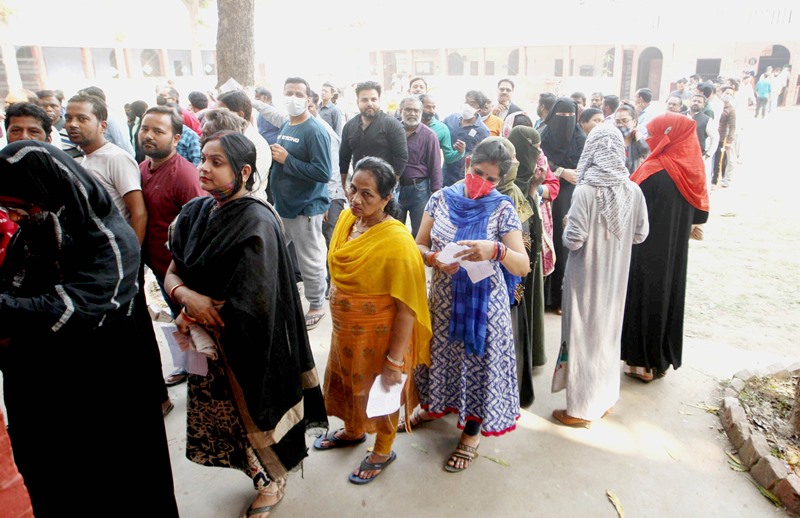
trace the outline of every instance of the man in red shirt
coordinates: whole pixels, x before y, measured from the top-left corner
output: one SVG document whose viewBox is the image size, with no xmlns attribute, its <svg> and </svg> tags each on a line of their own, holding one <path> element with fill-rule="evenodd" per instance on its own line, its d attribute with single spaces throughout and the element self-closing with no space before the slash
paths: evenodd
<svg viewBox="0 0 800 518">
<path fill-rule="evenodd" d="M 152 270 L 164 297 L 174 317 L 180 312 L 180 307 L 170 300 L 163 288 L 164 277 L 172 259 L 171 254 L 167 247 L 169 225 L 174 221 L 184 204 L 195 197 L 207 195 L 200 185 L 197 168 L 176 152 L 176 147 L 180 139 L 183 126 L 183 122 L 175 110 L 166 106 L 155 106 L 147 110 L 143 117 L 139 132 L 139 143 L 147 158 L 139 165 L 142 183 L 142 189 L 149 216 L 142 250 L 144 263 Z M 186 380 L 185 358 L 172 357 L 177 369 L 165 380 L 169 387 Z"/>
</svg>

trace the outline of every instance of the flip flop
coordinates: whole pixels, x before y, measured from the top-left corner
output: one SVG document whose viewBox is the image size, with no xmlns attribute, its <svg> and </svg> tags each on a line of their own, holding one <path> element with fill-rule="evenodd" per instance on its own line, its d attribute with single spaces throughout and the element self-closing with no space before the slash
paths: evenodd
<svg viewBox="0 0 800 518">
<path fill-rule="evenodd" d="M 311 330 L 317 327 L 322 319 L 325 315 L 325 313 L 318 313 L 316 314 L 305 314 L 305 321 L 307 330 Z"/>
<path fill-rule="evenodd" d="M 241 518 L 246 518 L 260 514 L 269 513 L 282 502 L 283 498 L 282 496 L 275 504 L 257 507 L 255 508 L 249 507 L 242 513 Z"/>
<path fill-rule="evenodd" d="M 186 381 L 188 373 L 185 369 L 178 368 L 165 378 L 165 385 L 169 387 L 177 385 L 182 383 Z"/>
<path fill-rule="evenodd" d="M 323 436 L 319 436 L 314 442 L 314 448 L 318 450 L 325 450 L 353 446 L 362 443 L 366 441 L 367 435 L 365 434 L 361 437 L 357 439 L 344 439 L 335 435 L 338 431 L 344 431 L 344 427 L 330 432 Z M 323 442 L 327 442 L 330 444 L 324 447 Z"/>
<path fill-rule="evenodd" d="M 370 483 L 378 477 L 388 465 L 392 463 L 397 457 L 395 452 L 391 451 L 389 458 L 385 462 L 373 463 L 369 462 L 369 454 L 361 461 L 359 468 L 359 473 L 366 471 L 379 471 L 373 477 L 365 479 L 361 478 L 356 474 L 350 473 L 349 478 L 350 482 L 358 485 L 362 485 Z"/>
</svg>

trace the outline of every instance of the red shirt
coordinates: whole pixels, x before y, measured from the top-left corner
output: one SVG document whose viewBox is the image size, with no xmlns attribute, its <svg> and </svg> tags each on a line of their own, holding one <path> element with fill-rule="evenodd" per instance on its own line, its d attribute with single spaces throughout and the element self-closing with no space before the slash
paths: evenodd
<svg viewBox="0 0 800 518">
<path fill-rule="evenodd" d="M 198 136 L 202 137 L 202 132 L 201 125 L 198 119 L 192 112 L 187 109 L 182 109 L 183 124 L 193 130 Z"/>
<path fill-rule="evenodd" d="M 151 170 L 151 159 L 146 159 L 139 165 L 142 182 L 142 192 L 148 213 L 148 220 L 144 242 L 142 246 L 144 262 L 151 268 L 158 279 L 163 280 L 172 258 L 167 245 L 169 225 L 174 221 L 184 204 L 196 197 L 208 195 L 201 187 L 196 167 L 176 152 L 173 157 L 164 162 L 156 170 Z"/>
</svg>

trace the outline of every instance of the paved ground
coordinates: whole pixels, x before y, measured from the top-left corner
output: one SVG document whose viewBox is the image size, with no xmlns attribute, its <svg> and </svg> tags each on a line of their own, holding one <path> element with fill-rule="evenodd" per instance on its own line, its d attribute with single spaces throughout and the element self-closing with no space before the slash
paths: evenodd
<svg viewBox="0 0 800 518">
<path fill-rule="evenodd" d="M 579 516 L 616 517 L 616 512 L 605 493 L 614 491 L 629 517 L 703 516 L 720 517 L 785 516 L 784 510 L 774 508 L 751 484 L 748 475 L 729 469 L 725 453 L 730 446 L 717 417 L 702 408 L 718 406 L 719 384 L 743 368 L 763 368 L 776 363 L 790 364 L 800 360 L 795 346 L 784 344 L 764 350 L 757 347 L 734 347 L 726 344 L 692 337 L 686 339 L 683 368 L 648 386 L 623 376 L 621 398 L 612 415 L 594 424 L 590 430 L 566 428 L 553 423 L 550 412 L 565 405 L 565 393 L 551 394 L 549 389 L 560 330 L 559 316 L 545 316 L 549 360 L 535 378 L 536 402 L 521 414 L 517 430 L 500 438 L 483 438 L 476 462 L 464 473 L 448 474 L 441 467 L 460 435 L 452 416 L 417 430 L 413 435 L 398 435 L 394 448 L 399 458 L 372 484 L 357 487 L 346 480 L 373 441 L 350 449 L 321 452 L 311 449 L 301 469 L 290 476 L 287 495 L 273 516 L 386 516 L 392 514 L 445 517 L 542 516 Z M 177 497 L 182 516 L 189 518 L 236 518 L 255 496 L 249 479 L 238 471 L 197 466 L 185 459 L 185 384 L 169 389 L 177 408 L 166 418 Z M 331 323 L 329 315 L 309 334 L 321 376 L 327 360 Z M 746 168 L 742 165 L 731 191 L 748 188 Z M 161 351 L 165 373 L 171 372 L 172 362 L 165 345 Z M 334 418 L 330 425 L 337 428 L 341 422 Z"/>
</svg>

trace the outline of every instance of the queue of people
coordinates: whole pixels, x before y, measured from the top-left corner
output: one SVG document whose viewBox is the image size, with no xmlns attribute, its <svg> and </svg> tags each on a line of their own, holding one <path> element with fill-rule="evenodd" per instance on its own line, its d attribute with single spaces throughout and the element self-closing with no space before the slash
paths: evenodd
<svg viewBox="0 0 800 518">
<path fill-rule="evenodd" d="M 110 123 L 104 100 L 85 91 L 75 98 L 88 114 L 69 116 L 62 128 L 78 153 L 69 154 L 52 138 L 56 115 L 29 101 L 7 107 L 5 124 L 10 143 L 0 154 L 0 218 L 7 239 L 0 240 L 0 314 L 6 323 L 0 351 L 12 449 L 36 516 L 53 516 L 80 496 L 77 479 L 54 488 L 49 481 L 48 423 L 58 418 L 78 423 L 66 432 L 84 460 L 103 456 L 116 445 L 100 431 L 111 421 L 128 453 L 151 477 L 97 473 L 90 482 L 109 496 L 120 482 L 147 496 L 133 502 L 136 511 L 178 516 L 163 419 L 173 409 L 164 386 L 187 382 L 186 458 L 199 465 L 234 468 L 249 477 L 256 494 L 243 513 L 265 518 L 285 496 L 289 475 L 308 456 L 307 434 L 317 434 L 312 447 L 321 451 L 359 445 L 375 434 L 373 449 L 347 476 L 353 484 L 369 484 L 397 459 L 394 439 L 452 413 L 460 435 L 442 466 L 447 473 L 463 472 L 477 459 L 481 438 L 514 432 L 521 410 L 534 404 L 534 369 L 547 363 L 544 324 L 547 307 L 561 315 L 560 381 L 552 390 L 566 389 L 566 408 L 552 411 L 556 424 L 585 427 L 609 413 L 619 398 L 620 371 L 648 383 L 681 366 L 683 313 L 689 236 L 708 216 L 708 177 L 695 119 L 678 113 L 651 114 L 641 129 L 635 105 L 623 103 L 612 112 L 584 106 L 586 96 L 543 96 L 535 119 L 511 101 L 514 82 L 501 79 L 496 103 L 480 91 L 468 90 L 462 109 L 439 122 L 425 81 L 414 77 L 395 117 L 380 110 L 381 85 L 369 80 L 354 86 L 359 113 L 346 122 L 330 94 L 321 99 L 304 79 L 290 76 L 284 84 L 285 112 L 241 92 L 215 107 L 192 98 L 198 109 L 178 111 L 160 99 L 179 99 L 175 90 L 159 91 L 156 107 L 133 103 L 130 148 L 123 160 L 99 159 L 93 151 L 114 144 L 104 135 Z M 153 269 L 184 346 L 174 371 L 163 381 L 151 322 L 142 322 L 143 266 Z M 106 400 L 91 389 L 91 357 L 100 354 L 123 370 L 124 387 Z M 320 378 L 308 336 L 329 309 L 333 329 L 324 377 Z M 400 393 L 400 407 L 376 415 L 367 407 L 374 389 Z M 177 151 L 187 130 L 199 138 L 200 158 L 196 166 Z M 53 396 L 36 381 L 44 374 L 55 381 L 66 404 L 45 416 Z M 421 209 L 410 226 L 398 202 L 411 190 Z M 278 132 L 270 145 L 253 128 L 252 109 Z M 341 188 L 347 201 L 332 214 L 330 192 Z M 344 427 L 329 431 L 329 416 L 341 419 Z M 269 148 L 269 170 L 258 154 Z M 311 308 L 305 313 L 298 280 Z M 93 408 L 104 405 L 103 426 Z"/>
</svg>

